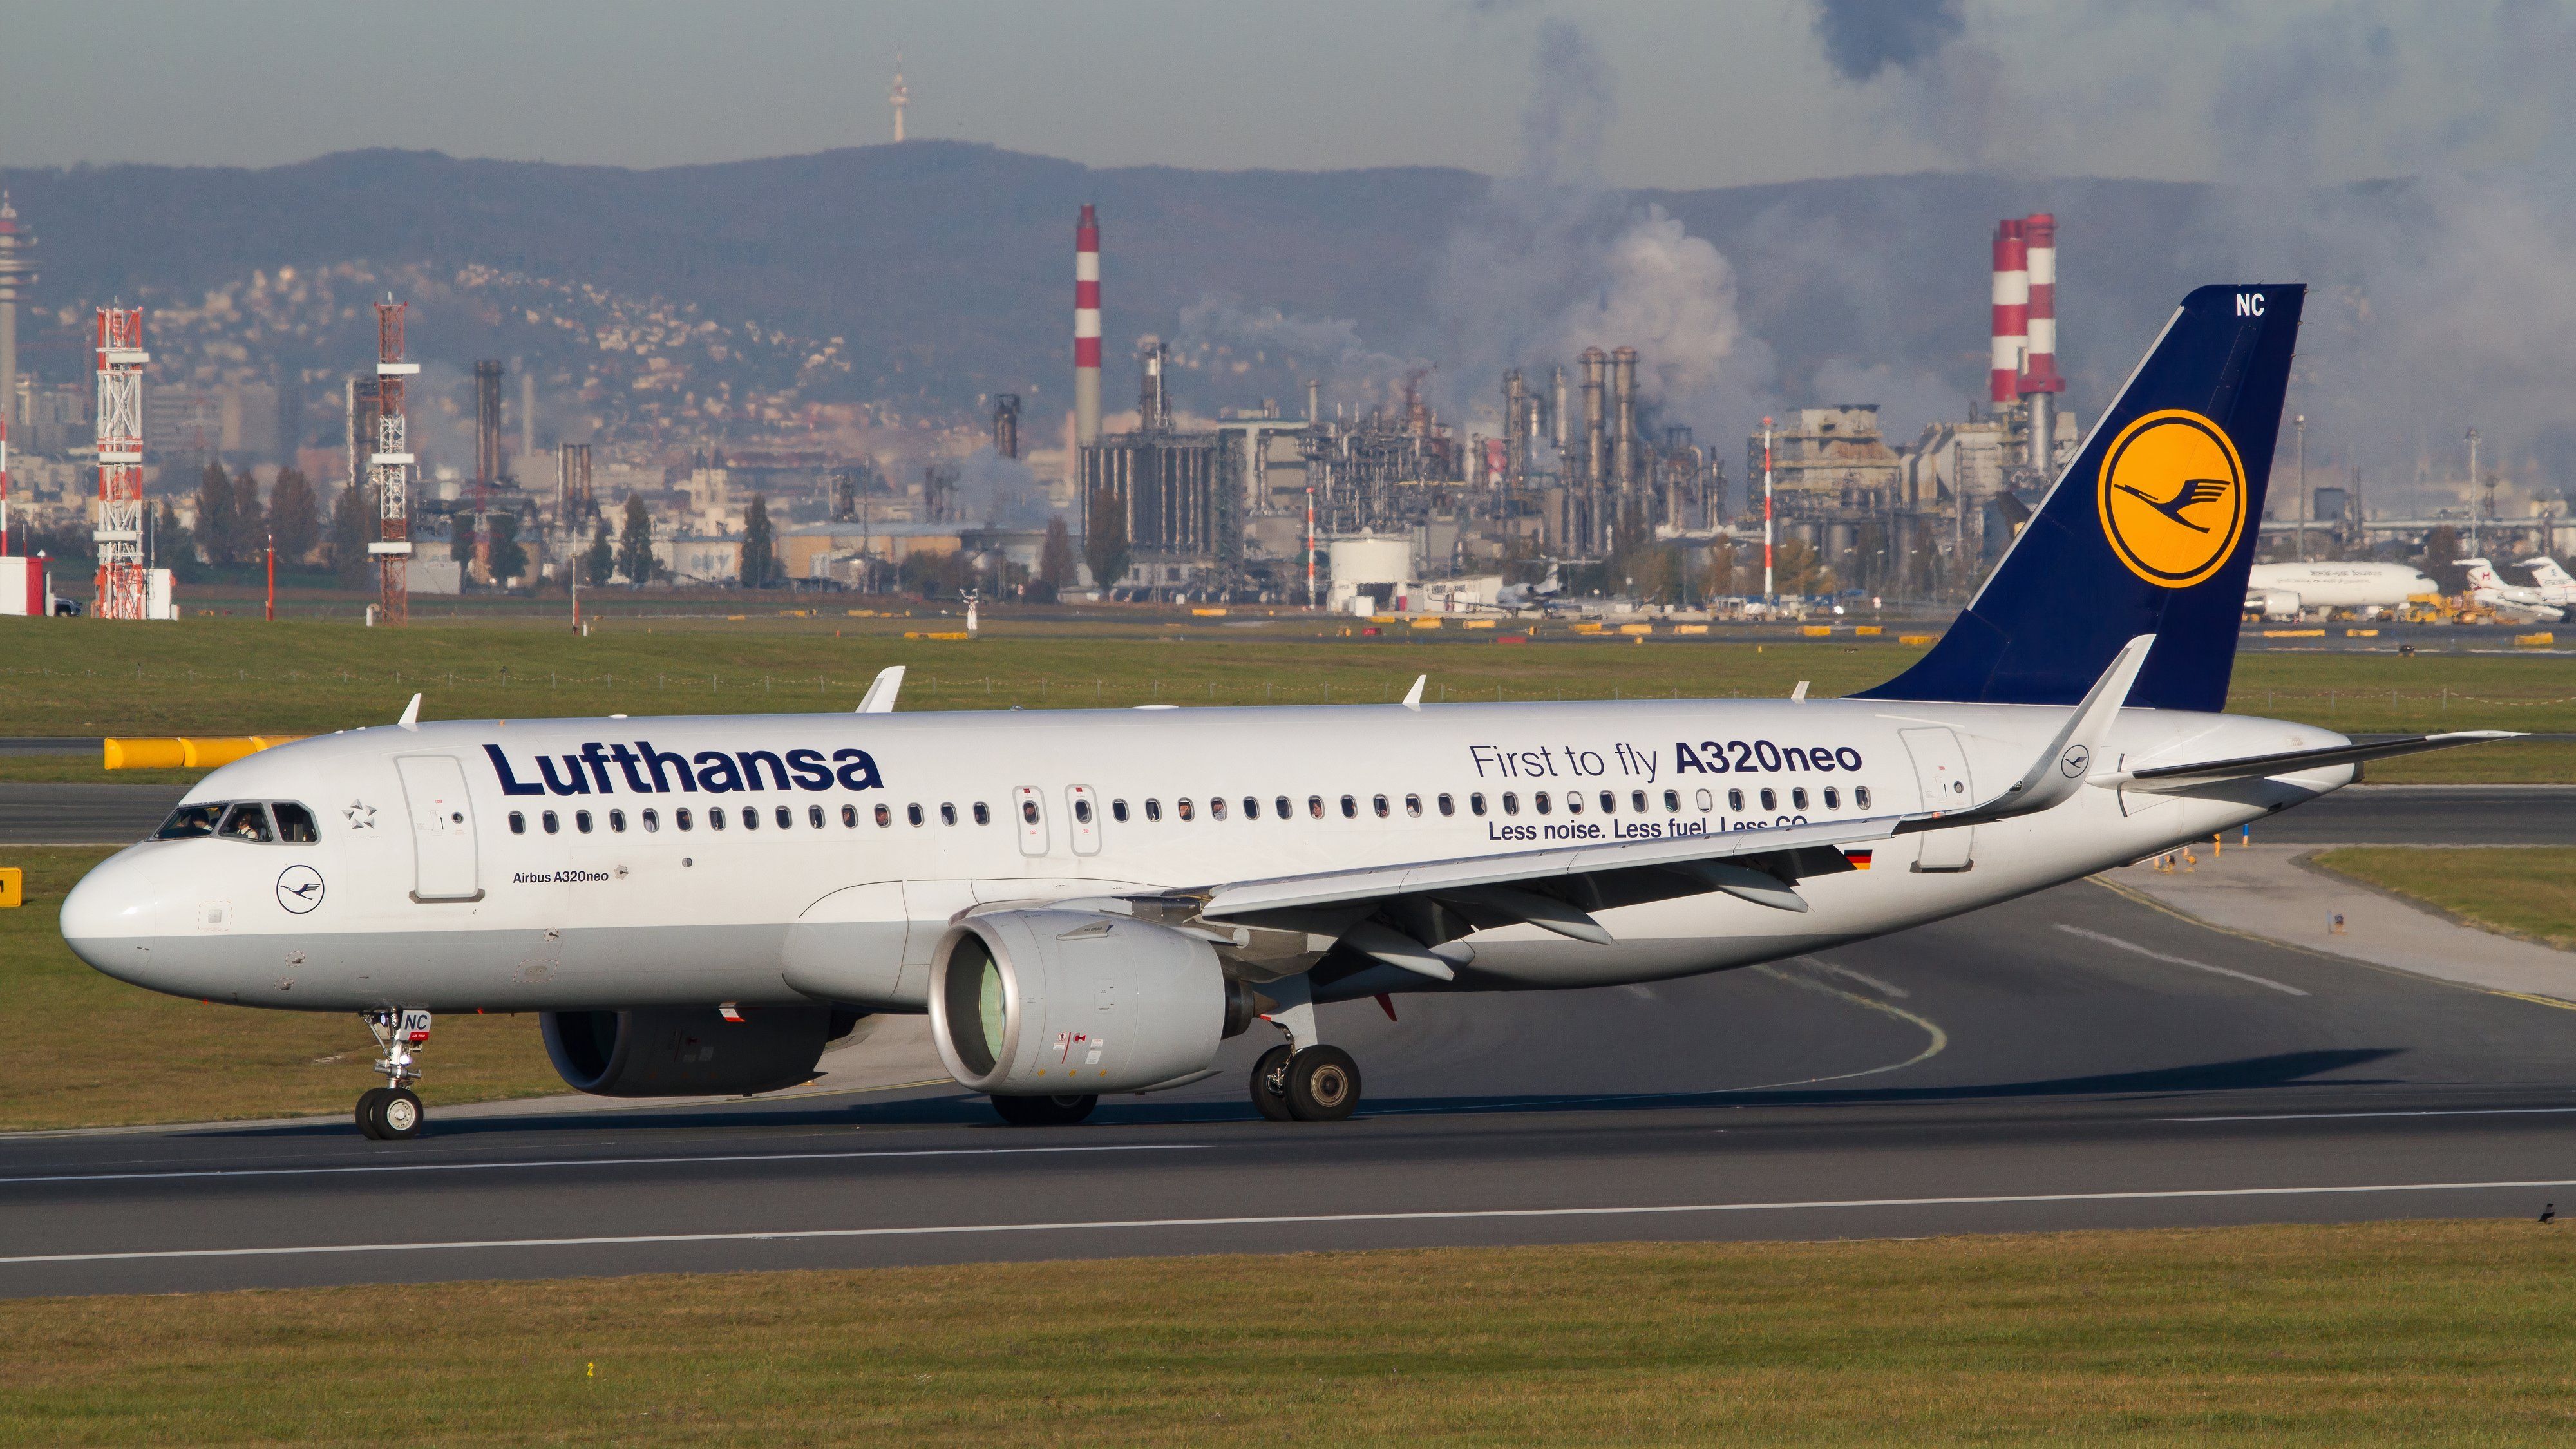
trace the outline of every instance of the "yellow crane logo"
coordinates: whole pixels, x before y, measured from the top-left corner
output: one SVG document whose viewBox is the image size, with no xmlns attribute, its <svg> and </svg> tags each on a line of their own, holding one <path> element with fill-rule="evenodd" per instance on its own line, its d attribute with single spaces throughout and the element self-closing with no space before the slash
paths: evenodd
<svg viewBox="0 0 2576 1449">
<path fill-rule="evenodd" d="M 2105 536 L 2124 564 L 2142 579 L 2165 588 L 2183 589 L 2206 580 L 2222 566 L 2243 534 L 2247 511 L 2246 471 L 2230 437 L 2211 420 L 2189 410 L 2173 409 L 2148 414 L 2130 423 L 2109 446 L 2099 473 L 2097 503 Z"/>
</svg>

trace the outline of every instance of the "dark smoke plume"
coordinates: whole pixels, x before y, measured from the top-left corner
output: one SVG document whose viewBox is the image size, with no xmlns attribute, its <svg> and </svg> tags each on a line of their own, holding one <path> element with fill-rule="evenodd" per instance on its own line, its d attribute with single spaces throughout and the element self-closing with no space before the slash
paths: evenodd
<svg viewBox="0 0 2576 1449">
<path fill-rule="evenodd" d="M 1964 32 L 1965 22 L 1961 0 L 1819 0 L 1815 28 L 1827 60 L 1845 80 L 1865 81 L 1890 68 L 1905 69 L 1927 57 Z"/>
</svg>

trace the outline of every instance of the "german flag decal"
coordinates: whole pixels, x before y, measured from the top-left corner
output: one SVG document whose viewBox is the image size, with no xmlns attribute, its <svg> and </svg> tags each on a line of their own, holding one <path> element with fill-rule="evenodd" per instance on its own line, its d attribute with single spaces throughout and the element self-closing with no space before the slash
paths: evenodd
<svg viewBox="0 0 2576 1449">
<path fill-rule="evenodd" d="M 1854 869 L 1864 871 L 1871 870 L 1874 852 L 1870 850 L 1844 850 L 1844 855 Z"/>
</svg>

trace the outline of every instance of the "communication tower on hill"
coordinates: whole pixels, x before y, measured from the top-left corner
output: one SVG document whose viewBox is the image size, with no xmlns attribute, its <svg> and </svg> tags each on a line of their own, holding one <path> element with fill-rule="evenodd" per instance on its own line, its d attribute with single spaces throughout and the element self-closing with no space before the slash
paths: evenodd
<svg viewBox="0 0 2576 1449">
<path fill-rule="evenodd" d="M 146 583 L 143 550 L 142 444 L 143 424 L 142 370 L 149 359 L 142 347 L 143 310 L 112 308 L 97 309 L 95 344 L 97 384 L 95 438 L 99 476 L 99 509 L 93 533 L 98 562 L 95 613 L 102 618 L 139 620 L 146 617 Z"/>
<path fill-rule="evenodd" d="M 408 477 L 415 460 L 407 445 L 403 379 L 419 372 L 418 365 L 403 361 L 405 305 L 389 299 L 377 305 L 379 345 L 375 450 L 370 457 L 369 480 L 379 505 L 380 540 L 368 546 L 381 565 L 379 622 L 397 626 L 408 622 L 408 560 L 413 551 L 408 532 Z"/>
</svg>

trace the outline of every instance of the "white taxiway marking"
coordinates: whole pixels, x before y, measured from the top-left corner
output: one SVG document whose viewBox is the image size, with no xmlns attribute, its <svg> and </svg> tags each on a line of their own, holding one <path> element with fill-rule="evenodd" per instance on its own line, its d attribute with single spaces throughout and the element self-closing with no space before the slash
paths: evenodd
<svg viewBox="0 0 2576 1449">
<path fill-rule="evenodd" d="M 1087 1146 L 895 1150 L 836 1152 L 523 1160 L 453 1163 L 413 1163 L 243 1169 L 215 1169 L 0 1177 L 0 1185 L 54 1183 L 284 1176 L 475 1171 L 608 1166 L 823 1161 L 866 1159 L 1202 1150 L 1210 1144 L 1159 1143 Z"/>
<path fill-rule="evenodd" d="M 976 1224 L 345 1244 L 48 1254 L 0 1257 L 0 1266 L 88 1262 L 229 1258 L 486 1249 L 657 1245 L 1226 1227 L 1280 1227 L 1408 1222 L 1601 1218 L 1882 1208 L 1962 1207 L 2108 1203 L 2576 1188 L 2576 1179 L 2095 1192 L 1588 1207 L 1440 1210 Z"/>
<path fill-rule="evenodd" d="M 2165 963 L 2198 970 L 2254 984 L 2295 996 L 2306 996 L 2310 994 L 2302 989 L 2257 975 L 2164 953 L 2112 936 L 2062 922 L 2057 927 L 2060 931 Z"/>
<path fill-rule="evenodd" d="M 2565 1114 L 2576 1113 L 2576 1107 L 2539 1107 L 2511 1109 L 2430 1109 L 2284 1114 L 2266 1114 L 2174 1117 L 2165 1120 L 2180 1122 L 2231 1122 L 2284 1121 L 2491 1115 Z"/>
</svg>

